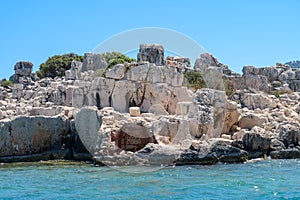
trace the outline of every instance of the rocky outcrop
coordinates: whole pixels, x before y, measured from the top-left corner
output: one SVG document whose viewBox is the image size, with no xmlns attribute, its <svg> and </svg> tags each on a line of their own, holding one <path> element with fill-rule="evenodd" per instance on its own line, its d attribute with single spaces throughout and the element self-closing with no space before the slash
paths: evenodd
<svg viewBox="0 0 300 200">
<path fill-rule="evenodd" d="M 84 72 L 90 70 L 97 71 L 95 70 L 102 69 L 106 69 L 108 65 L 105 60 L 103 56 L 100 54 L 85 53 L 84 55 L 82 67 L 82 72 Z"/>
<path fill-rule="evenodd" d="M 14 67 L 15 73 L 14 75 L 10 77 L 10 80 L 15 83 L 22 83 L 27 84 L 31 82 L 32 80 L 32 72 L 33 64 L 31 62 L 25 61 L 19 61 L 21 62 L 17 62 Z"/>
<path fill-rule="evenodd" d="M 71 67 L 70 69 L 65 71 L 65 76 L 66 80 L 75 80 L 80 79 L 80 75 L 81 75 L 80 73 L 82 69 L 82 62 L 76 61 L 72 61 L 71 63 Z"/>
<path fill-rule="evenodd" d="M 153 63 L 158 66 L 160 66 L 164 65 L 164 49 L 162 45 L 156 44 L 141 44 L 139 50 L 139 52 L 137 56 L 137 61 L 139 62 L 144 61 L 148 61 L 149 63 Z"/>
<path fill-rule="evenodd" d="M 42 158 L 46 158 L 50 159 L 57 158 L 70 158 L 71 154 L 70 150 L 71 138 L 69 134 L 68 136 L 69 128 L 68 130 L 69 125 L 67 120 L 63 118 L 59 117 L 47 117 L 38 116 L 34 117 L 18 117 L 12 121 L 6 122 L 1 122 L 0 126 L 1 128 L 0 135 L 1 133 L 0 156 L 1 154 L 0 161 L 21 161 L 38 160 Z"/>
<path fill-rule="evenodd" d="M 64 77 L 34 79 L 31 71 L 24 68 L 27 64 L 23 62 L 16 64 L 16 72 L 18 79 L 13 87 L 0 87 L 0 162 L 63 158 L 81 160 L 94 158 L 98 163 L 109 165 L 157 165 L 214 164 L 220 162 L 232 163 L 244 162 L 248 159 L 270 156 L 274 158 L 296 158 L 299 154 L 300 93 L 298 92 L 299 71 L 288 66 L 279 64 L 275 67 L 256 68 L 251 66 L 244 67 L 242 76 L 233 72 L 209 53 L 201 54 L 195 64 L 195 72 L 202 74 L 206 87 L 196 90 L 187 87 L 185 78 L 191 70 L 189 58 L 171 57 L 164 58 L 164 51 L 162 45 L 141 45 L 137 62 L 118 64 L 109 69 L 103 57 L 99 54 L 86 53 L 83 63 L 74 61 Z M 29 81 L 22 81 L 25 76 Z"/>
</svg>

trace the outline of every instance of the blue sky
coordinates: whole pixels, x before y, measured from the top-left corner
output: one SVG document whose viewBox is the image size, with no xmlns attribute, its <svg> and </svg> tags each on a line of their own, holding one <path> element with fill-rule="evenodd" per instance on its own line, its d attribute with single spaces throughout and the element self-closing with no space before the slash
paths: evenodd
<svg viewBox="0 0 300 200">
<path fill-rule="evenodd" d="M 159 27 L 172 29 L 187 35 L 195 40 L 225 64 L 235 71 L 240 72 L 244 65 L 265 66 L 275 65 L 276 62 L 283 62 L 300 59 L 300 1 L 294 0 L 223 0 L 197 0 L 178 1 L 140 0 L 116 1 L 84 0 L 80 1 L 72 0 L 16 0 L 12 1 L 1 1 L 0 10 L 0 77 L 9 77 L 13 72 L 13 65 L 20 60 L 27 60 L 33 62 L 36 71 L 39 65 L 52 55 L 73 52 L 80 54 L 92 51 L 97 45 L 111 36 L 130 29 L 146 27 Z"/>
</svg>

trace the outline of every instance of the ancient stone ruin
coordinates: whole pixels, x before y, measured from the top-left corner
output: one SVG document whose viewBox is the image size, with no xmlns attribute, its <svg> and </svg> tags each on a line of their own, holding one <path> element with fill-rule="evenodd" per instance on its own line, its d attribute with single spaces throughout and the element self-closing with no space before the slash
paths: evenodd
<svg viewBox="0 0 300 200">
<path fill-rule="evenodd" d="M 209 53 L 201 54 L 192 68 L 188 58 L 170 56 L 164 59 L 164 47 L 156 44 L 142 44 L 136 62 L 117 64 L 110 69 L 101 54 L 86 53 L 82 62 L 74 61 L 64 77 L 46 78 L 39 80 L 32 78 L 32 63 L 21 61 L 15 65 L 15 74 L 12 78 L 15 84 L 10 88 L 0 87 L 0 161 L 18 161 L 62 158 L 83 160 L 92 158 L 101 164 L 112 165 L 132 165 L 213 164 L 219 162 L 243 162 L 249 159 L 270 156 L 274 158 L 291 158 L 300 157 L 299 131 L 300 117 L 300 69 L 281 64 L 271 67 L 258 68 L 251 66 L 244 67 L 242 75 L 235 73 Z M 187 80 L 189 74 L 201 75 L 206 86 L 195 90 Z"/>
</svg>

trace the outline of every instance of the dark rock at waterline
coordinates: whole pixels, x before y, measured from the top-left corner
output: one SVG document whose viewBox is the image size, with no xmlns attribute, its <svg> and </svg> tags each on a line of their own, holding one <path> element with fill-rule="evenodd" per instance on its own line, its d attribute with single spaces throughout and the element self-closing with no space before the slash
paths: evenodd
<svg viewBox="0 0 300 200">
<path fill-rule="evenodd" d="M 300 158 L 300 152 L 299 148 L 292 148 L 290 149 L 286 149 L 278 151 L 272 151 L 270 154 L 271 158 L 274 159 L 293 159 Z"/>
<path fill-rule="evenodd" d="M 300 136 L 300 131 L 294 126 L 288 124 L 286 125 L 281 126 L 279 135 L 279 139 L 283 142 L 286 148 L 290 147 L 291 146 L 299 146 Z"/>
<path fill-rule="evenodd" d="M 259 133 L 253 132 L 249 132 L 244 135 L 242 139 L 243 143 L 244 149 L 245 150 L 249 153 L 249 157 L 252 158 L 259 157 L 262 155 L 267 154 L 270 150 L 271 139 L 264 135 Z"/>
<path fill-rule="evenodd" d="M 242 163 L 248 160 L 248 153 L 245 151 L 238 148 L 234 147 L 230 145 L 216 145 L 212 147 L 211 151 L 216 154 L 217 157 L 219 162 L 232 163 Z"/>
<path fill-rule="evenodd" d="M 196 151 L 190 150 L 186 150 L 185 152 L 181 154 L 179 158 L 175 161 L 176 165 L 212 165 L 217 163 L 218 161 L 218 159 L 216 155 L 212 153 L 203 153 Z"/>
</svg>

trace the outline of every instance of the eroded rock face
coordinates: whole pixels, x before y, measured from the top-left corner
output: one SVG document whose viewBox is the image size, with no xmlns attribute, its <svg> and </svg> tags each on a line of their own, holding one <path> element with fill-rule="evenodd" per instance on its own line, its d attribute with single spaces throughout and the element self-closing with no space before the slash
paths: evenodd
<svg viewBox="0 0 300 200">
<path fill-rule="evenodd" d="M 14 67 L 15 73 L 11 78 L 10 76 L 10 80 L 14 82 L 15 83 L 25 83 L 33 81 L 31 80 L 33 64 L 31 62 L 25 61 L 19 61 L 21 62 L 17 62 Z"/>
<path fill-rule="evenodd" d="M 80 79 L 80 75 L 81 75 L 80 73 L 82 69 L 82 62 L 77 61 L 73 61 L 71 62 L 71 66 L 70 70 L 66 70 L 65 72 L 65 76 L 67 80 L 75 80 Z"/>
<path fill-rule="evenodd" d="M 257 154 L 254 157 L 261 155 L 266 154 L 270 151 L 271 139 L 265 134 L 265 130 L 261 128 L 257 127 L 244 135 L 242 140 L 243 142 L 244 149 L 249 152 L 253 154 Z"/>
<path fill-rule="evenodd" d="M 137 61 L 139 62 L 144 61 L 148 61 L 149 63 L 153 63 L 157 65 L 158 66 L 164 65 L 164 49 L 162 45 L 156 44 L 141 44 L 139 50 L 139 52 L 137 56 Z"/>
<path fill-rule="evenodd" d="M 48 158 L 51 158 L 51 154 L 54 158 L 56 153 L 61 150 L 66 151 L 60 155 L 63 157 L 56 157 L 57 158 L 68 158 L 70 152 L 68 150 L 71 140 L 72 139 L 68 136 L 69 126 L 67 121 L 61 117 L 48 117 L 38 116 L 34 117 L 19 117 L 9 122 L 1 122 L 0 127 L 1 131 L 0 132 L 1 137 L 0 150 L 0 156 L 15 156 L 32 155 L 41 153 L 45 152 L 49 152 Z"/>
<path fill-rule="evenodd" d="M 243 107 L 246 107 L 253 110 L 257 108 L 262 109 L 268 108 L 272 106 L 272 100 L 265 95 L 263 94 L 262 94 L 245 93 L 241 95 L 241 103 Z"/>
<path fill-rule="evenodd" d="M 84 145 L 91 154 L 92 154 L 96 151 L 96 147 L 98 143 L 101 139 L 99 136 L 98 132 L 102 124 L 102 118 L 98 113 L 96 108 L 88 107 L 86 108 L 82 108 L 77 114 L 75 120 L 75 127 L 78 134 L 80 138 Z"/>
<path fill-rule="evenodd" d="M 90 70 L 97 71 L 95 70 L 102 69 L 106 69 L 108 65 L 107 64 L 105 60 L 101 54 L 99 54 L 85 53 L 84 55 L 82 67 L 82 72 L 84 72 Z"/>
<path fill-rule="evenodd" d="M 280 127 L 279 139 L 283 142 L 286 148 L 290 147 L 299 146 L 300 138 L 300 132 L 299 127 L 288 124 Z"/>
<path fill-rule="evenodd" d="M 258 114 L 250 113 L 252 114 L 242 114 L 240 119 L 239 122 L 239 127 L 241 127 L 243 129 L 249 129 L 249 130 L 256 126 L 262 127 L 262 126 L 267 120 L 267 118 Z"/>
<path fill-rule="evenodd" d="M 146 127 L 141 124 L 132 123 L 128 123 L 124 125 L 113 139 L 112 141 L 115 141 L 116 145 L 122 150 L 135 152 L 141 149 L 149 143 L 155 143 L 155 139 L 152 133 L 152 130 Z"/>
<path fill-rule="evenodd" d="M 204 53 L 199 56 L 201 57 L 196 59 L 195 64 L 194 66 L 195 70 L 204 71 L 209 67 L 212 66 L 218 66 L 218 61 L 212 54 L 208 53 Z"/>
</svg>

